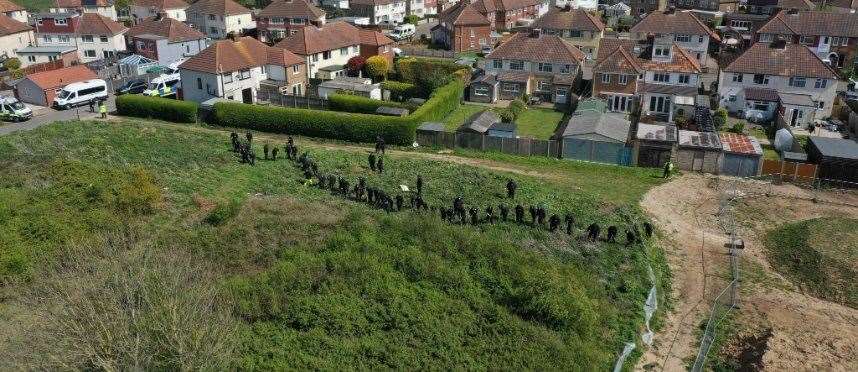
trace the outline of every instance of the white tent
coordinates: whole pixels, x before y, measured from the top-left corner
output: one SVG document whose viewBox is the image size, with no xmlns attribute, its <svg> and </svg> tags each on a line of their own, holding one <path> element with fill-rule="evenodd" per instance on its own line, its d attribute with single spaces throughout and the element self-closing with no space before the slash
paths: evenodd
<svg viewBox="0 0 858 372">
<path fill-rule="evenodd" d="M 789 130 L 785 128 L 781 128 L 776 132 L 773 145 L 775 149 L 781 152 L 786 151 L 790 151 L 792 148 L 794 139 L 792 134 Z"/>
</svg>

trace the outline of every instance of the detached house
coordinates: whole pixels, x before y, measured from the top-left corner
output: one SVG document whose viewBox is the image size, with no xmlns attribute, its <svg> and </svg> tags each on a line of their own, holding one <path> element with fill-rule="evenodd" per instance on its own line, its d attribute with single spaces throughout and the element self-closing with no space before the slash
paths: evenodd
<svg viewBox="0 0 858 372">
<path fill-rule="evenodd" d="M 186 9 L 190 6 L 185 1 L 181 0 L 133 0 L 129 6 L 129 10 L 132 17 L 138 20 L 157 16 L 159 14 L 165 14 L 166 16 L 182 22 L 187 21 Z"/>
<path fill-rule="evenodd" d="M 112 0 L 56 0 L 54 6 L 50 8 L 50 13 L 71 13 L 75 12 L 80 13 L 93 13 L 101 15 L 115 21 L 117 20 L 117 13 L 114 4 Z"/>
<path fill-rule="evenodd" d="M 588 59 L 592 59 L 596 57 L 599 43 L 604 35 L 605 26 L 598 15 L 594 15 L 582 9 L 573 9 L 567 6 L 563 8 L 553 8 L 531 25 L 531 28 L 540 29 L 546 34 L 558 35 L 570 42 L 583 52 L 584 52 Z"/>
<path fill-rule="evenodd" d="M 212 38 L 225 38 L 228 34 L 232 33 L 240 35 L 247 29 L 252 29 L 256 27 L 250 10 L 231 0 L 199 0 L 191 5 L 186 9 L 187 17 L 187 22 L 191 24 L 199 30 Z"/>
<path fill-rule="evenodd" d="M 44 13 L 37 16 L 35 31 L 37 43 L 40 47 L 76 47 L 81 62 L 88 62 L 106 58 L 112 58 L 119 52 L 126 50 L 126 42 L 124 36 L 128 29 L 123 25 L 100 14 L 94 13 Z"/>
<path fill-rule="evenodd" d="M 800 11 L 791 10 L 780 12 L 757 30 L 757 42 L 769 43 L 777 39 L 781 39 L 791 43 L 805 45 L 823 60 L 838 68 L 848 67 L 855 64 L 858 50 L 858 14 L 814 11 Z"/>
<path fill-rule="evenodd" d="M 719 80 L 719 97 L 721 105 L 730 112 L 744 116 L 749 110 L 753 110 L 771 119 L 777 108 L 791 126 L 803 126 L 817 118 L 830 117 L 836 92 L 837 75 L 835 71 L 808 47 L 803 45 L 786 43 L 782 40 L 771 43 L 756 43 L 722 70 Z"/>
<path fill-rule="evenodd" d="M 297 32 L 297 30 L 309 25 L 320 27 L 325 25 L 326 17 L 325 12 L 306 0 L 275 0 L 257 14 L 257 27 L 260 39 L 264 41 L 278 41 Z"/>
<path fill-rule="evenodd" d="M 548 10 L 549 5 L 547 1 L 543 0 L 473 0 L 473 4 L 478 11 L 489 19 L 493 30 L 506 30 L 511 29 L 523 22 L 533 21 L 545 14 Z"/>
<path fill-rule="evenodd" d="M 25 7 L 22 6 L 9 0 L 0 0 L 0 13 L 17 21 L 27 24 L 29 23 L 29 14 Z"/>
<path fill-rule="evenodd" d="M 342 21 L 329 23 L 322 27 L 308 26 L 300 29 L 294 34 L 284 39 L 274 46 L 278 48 L 284 48 L 304 59 L 306 74 L 309 78 L 330 79 L 345 75 L 345 66 L 349 59 L 360 55 L 361 36 L 358 28 Z"/>
<path fill-rule="evenodd" d="M 27 24 L 18 21 L 5 15 L 0 14 L 0 58 L 14 58 L 19 57 L 17 51 L 35 43 L 35 38 L 33 28 Z M 22 65 L 26 65 L 27 61 L 21 60 Z"/>
<path fill-rule="evenodd" d="M 251 37 L 237 38 L 217 41 L 201 52 L 183 63 L 179 67 L 181 77 L 184 100 L 202 102 L 214 98 L 222 98 L 247 103 L 255 103 L 261 82 L 280 86 L 281 90 L 299 94 L 305 89 L 307 82 L 303 59 L 283 49 L 270 47 Z"/>
<path fill-rule="evenodd" d="M 670 45 L 674 42 L 695 58 L 701 66 L 705 66 L 708 56 L 707 52 L 710 40 L 720 42 L 720 37 L 699 20 L 691 11 L 678 11 L 671 9 L 664 11 L 657 11 L 648 14 L 630 29 L 632 39 L 639 40 L 646 40 L 653 36 L 656 44 Z"/>
<path fill-rule="evenodd" d="M 407 11 L 407 2 L 412 0 L 350 0 L 349 3 L 350 14 L 361 17 L 366 17 L 370 19 L 370 24 L 395 24 L 402 23 Z"/>
<path fill-rule="evenodd" d="M 207 47 L 209 41 L 208 37 L 199 31 L 175 19 L 159 16 L 146 19 L 129 29 L 125 36 L 129 46 L 135 53 L 157 61 L 163 65 L 169 65 L 175 61 L 195 55 Z"/>
<path fill-rule="evenodd" d="M 540 97 L 543 101 L 561 104 L 571 103 L 572 90 L 578 82 L 581 75 L 581 65 L 585 58 L 584 54 L 569 42 L 556 35 L 547 35 L 535 30 L 528 32 L 521 32 L 516 34 L 508 41 L 502 44 L 485 58 L 485 74 L 476 78 L 472 83 L 470 95 L 472 101 L 493 102 L 498 99 L 511 100 L 526 94 Z"/>
<path fill-rule="evenodd" d="M 701 70 L 698 61 L 676 43 L 664 44 L 655 44 L 651 42 L 607 38 L 602 40 L 597 60 L 593 68 L 593 95 L 607 100 L 609 111 L 632 112 L 635 96 L 641 101 L 641 116 L 649 116 L 661 121 L 674 122 L 677 116 L 688 117 L 693 114 L 693 107 L 697 94 Z"/>
<path fill-rule="evenodd" d="M 477 10 L 468 0 L 461 0 L 460 2 L 441 12 L 438 16 L 438 24 L 431 29 L 433 43 L 458 53 L 470 51 L 479 51 L 481 47 L 492 44 L 492 34 L 491 21 Z"/>
</svg>

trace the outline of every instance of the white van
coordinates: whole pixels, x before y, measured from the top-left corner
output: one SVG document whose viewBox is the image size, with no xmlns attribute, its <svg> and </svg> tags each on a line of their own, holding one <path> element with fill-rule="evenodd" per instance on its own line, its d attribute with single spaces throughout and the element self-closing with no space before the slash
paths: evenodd
<svg viewBox="0 0 858 372">
<path fill-rule="evenodd" d="M 53 108 L 62 110 L 77 106 L 89 104 L 91 102 L 98 102 L 106 100 L 108 96 L 107 83 L 101 79 L 93 79 L 85 81 L 74 83 L 68 85 L 58 92 L 52 103 Z"/>
<path fill-rule="evenodd" d="M 143 95 L 150 96 L 164 97 L 168 96 L 175 95 L 180 85 L 181 78 L 179 73 L 174 73 L 172 74 L 161 75 L 151 80 L 147 88 L 143 93 Z"/>
<path fill-rule="evenodd" d="M 2 120 L 21 121 L 29 120 L 33 115 L 32 109 L 28 107 L 13 97 L 8 97 L 0 96 L 0 117 Z"/>
<path fill-rule="evenodd" d="M 393 29 L 390 34 L 391 38 L 398 41 L 409 38 L 415 35 L 416 31 L 416 27 L 412 24 L 400 24 Z"/>
</svg>

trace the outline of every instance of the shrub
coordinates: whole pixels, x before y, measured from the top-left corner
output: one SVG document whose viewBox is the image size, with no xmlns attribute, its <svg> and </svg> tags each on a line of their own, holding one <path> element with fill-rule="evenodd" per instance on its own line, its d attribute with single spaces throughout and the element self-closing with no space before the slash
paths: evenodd
<svg viewBox="0 0 858 372">
<path fill-rule="evenodd" d="M 417 92 L 416 86 L 411 83 L 388 80 L 381 83 L 382 89 L 390 91 L 390 99 L 397 101 L 404 101 L 408 99 L 413 98 Z"/>
<path fill-rule="evenodd" d="M 402 103 L 378 100 L 362 96 L 349 94 L 342 94 L 338 93 L 327 96 L 331 110 L 357 113 L 370 114 L 374 114 L 377 108 L 382 106 L 399 107 L 411 109 L 410 107 Z"/>
<path fill-rule="evenodd" d="M 240 208 L 240 202 L 237 200 L 231 200 L 218 203 L 216 207 L 205 217 L 205 222 L 213 226 L 217 226 L 222 224 L 236 215 Z"/>
<path fill-rule="evenodd" d="M 146 214 L 153 212 L 156 206 L 162 199 L 161 191 L 155 183 L 153 175 L 147 170 L 143 168 L 136 168 L 132 170 L 127 182 L 121 186 L 117 200 L 118 205 L 125 210 L 130 212 Z"/>
<path fill-rule="evenodd" d="M 190 101 L 182 101 L 171 99 L 138 95 L 123 95 L 116 98 L 116 102 L 117 110 L 120 115 L 147 118 L 153 118 L 176 122 L 192 123 L 197 121 L 197 116 L 198 104 Z"/>
<path fill-rule="evenodd" d="M 21 67 L 21 63 L 19 59 L 17 58 L 8 58 L 10 59 L 6 59 L 3 63 L 3 66 L 8 70 L 12 71 L 17 70 Z"/>
<path fill-rule="evenodd" d="M 520 98 L 516 98 L 510 103 L 509 108 L 512 113 L 517 117 L 523 112 L 527 109 L 527 107 L 524 101 Z"/>
<path fill-rule="evenodd" d="M 373 56 L 368 58 L 364 67 L 368 75 L 369 75 L 375 79 L 380 79 L 386 76 L 390 68 L 388 61 L 385 57 L 379 56 Z"/>
<path fill-rule="evenodd" d="M 719 108 L 721 109 L 716 110 L 713 116 L 713 122 L 716 128 L 716 129 L 720 130 L 726 123 L 727 119 L 727 111 L 723 108 Z"/>
<path fill-rule="evenodd" d="M 740 134 L 743 134 L 744 130 L 744 123 L 739 122 L 734 124 L 731 128 L 727 129 L 728 133 L 729 132 Z"/>
<path fill-rule="evenodd" d="M 420 19 L 420 17 L 412 14 L 404 17 L 404 23 L 412 24 L 416 26 L 418 23 Z"/>
<path fill-rule="evenodd" d="M 422 58 L 411 58 L 402 58 L 397 60 L 396 70 L 399 81 L 413 83 L 419 85 L 421 76 L 458 76 L 466 78 L 470 76 L 470 67 L 459 65 L 451 61 Z M 434 71 L 440 71 L 440 74 L 434 75 Z"/>
<path fill-rule="evenodd" d="M 349 73 L 354 76 L 357 76 L 359 72 L 363 70 L 366 60 L 363 56 L 354 56 L 348 60 L 346 66 Z"/>
</svg>

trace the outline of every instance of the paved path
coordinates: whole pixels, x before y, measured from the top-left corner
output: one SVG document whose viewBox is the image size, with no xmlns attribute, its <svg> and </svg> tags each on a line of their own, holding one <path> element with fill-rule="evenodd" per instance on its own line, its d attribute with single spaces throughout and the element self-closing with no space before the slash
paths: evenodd
<svg viewBox="0 0 858 372">
<path fill-rule="evenodd" d="M 72 109 L 63 111 L 58 111 L 50 108 L 37 106 L 30 106 L 34 112 L 34 117 L 26 122 L 13 123 L 9 122 L 0 122 L 0 136 L 20 131 L 32 130 L 56 121 L 64 121 L 82 119 L 93 119 L 99 117 L 99 113 L 90 113 L 88 106 L 83 106 L 76 109 Z M 108 111 L 112 113 L 115 109 L 115 97 L 110 95 L 107 101 Z"/>
</svg>

